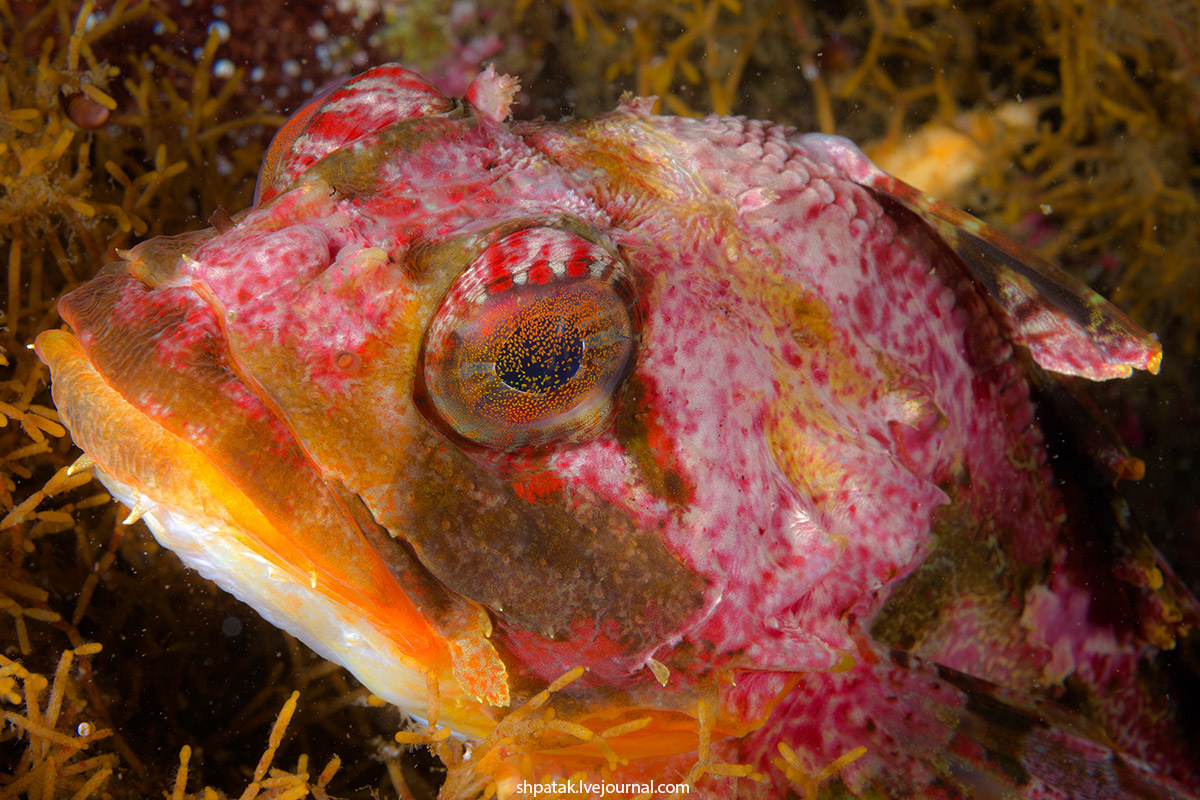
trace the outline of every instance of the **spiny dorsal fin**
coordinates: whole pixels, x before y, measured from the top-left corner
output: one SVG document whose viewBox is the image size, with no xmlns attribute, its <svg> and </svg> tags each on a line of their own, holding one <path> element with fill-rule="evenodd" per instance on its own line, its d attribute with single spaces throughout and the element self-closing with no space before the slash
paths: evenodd
<svg viewBox="0 0 1200 800">
<path fill-rule="evenodd" d="M 1099 380 L 1129 376 L 1134 368 L 1158 373 L 1162 351 L 1156 336 L 1143 330 L 1112 304 L 1080 281 L 978 219 L 878 169 L 853 143 L 840 137 L 806 135 L 799 140 L 812 155 L 848 174 L 852 180 L 897 202 L 920 217 L 954 251 L 1007 315 L 1014 340 L 1028 348 L 1038 365 L 1055 372 Z"/>
</svg>

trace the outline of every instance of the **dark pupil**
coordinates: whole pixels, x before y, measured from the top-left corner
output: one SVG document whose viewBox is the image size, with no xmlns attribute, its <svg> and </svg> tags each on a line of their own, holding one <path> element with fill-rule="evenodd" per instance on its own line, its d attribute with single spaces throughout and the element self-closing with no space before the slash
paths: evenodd
<svg viewBox="0 0 1200 800">
<path fill-rule="evenodd" d="M 499 356 L 496 361 L 496 373 L 505 384 L 521 392 L 545 394 L 559 388 L 573 377 L 580 367 L 583 351 L 582 339 L 573 321 L 563 317 L 547 314 L 543 315 L 528 315 L 519 321 L 515 331 L 501 344 Z"/>
</svg>

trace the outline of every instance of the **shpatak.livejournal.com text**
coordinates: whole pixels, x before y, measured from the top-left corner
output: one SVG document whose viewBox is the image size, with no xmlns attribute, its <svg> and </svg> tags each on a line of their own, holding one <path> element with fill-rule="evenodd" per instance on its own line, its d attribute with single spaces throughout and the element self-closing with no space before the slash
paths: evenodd
<svg viewBox="0 0 1200 800">
<path fill-rule="evenodd" d="M 514 788 L 516 794 L 533 796 L 563 793 L 570 795 L 603 796 L 608 795 L 623 796 L 684 794 L 690 793 L 691 787 L 685 783 L 629 782 L 594 782 L 573 780 L 534 784 L 524 780 Z"/>
</svg>

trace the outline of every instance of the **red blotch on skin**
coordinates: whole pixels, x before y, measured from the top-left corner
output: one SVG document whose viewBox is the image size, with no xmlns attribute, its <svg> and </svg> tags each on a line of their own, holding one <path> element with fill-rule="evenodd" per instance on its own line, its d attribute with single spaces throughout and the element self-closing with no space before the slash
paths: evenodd
<svg viewBox="0 0 1200 800">
<path fill-rule="evenodd" d="M 874 293 L 874 287 L 871 288 L 858 292 L 853 301 L 853 306 L 855 311 L 858 315 L 862 324 L 866 327 L 871 329 L 875 324 L 874 316 L 875 312 Z"/>
<path fill-rule="evenodd" d="M 561 493 L 565 482 L 558 475 L 549 471 L 540 470 L 523 475 L 512 483 L 512 488 L 519 498 L 528 503 L 535 503 Z"/>
</svg>

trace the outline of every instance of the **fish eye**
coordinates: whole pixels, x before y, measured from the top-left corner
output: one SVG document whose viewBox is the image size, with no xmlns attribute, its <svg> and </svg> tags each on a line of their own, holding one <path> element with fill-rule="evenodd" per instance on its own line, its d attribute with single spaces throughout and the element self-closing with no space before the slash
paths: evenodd
<svg viewBox="0 0 1200 800">
<path fill-rule="evenodd" d="M 556 442 L 578 443 L 596 436 L 612 418 L 620 388 L 632 364 L 641 320 L 627 267 L 604 247 L 571 231 L 550 227 L 530 227 L 504 235 L 479 253 L 448 290 L 427 329 L 421 349 L 416 396 L 418 406 L 435 425 L 477 445 L 500 450 L 534 448 Z"/>
</svg>

